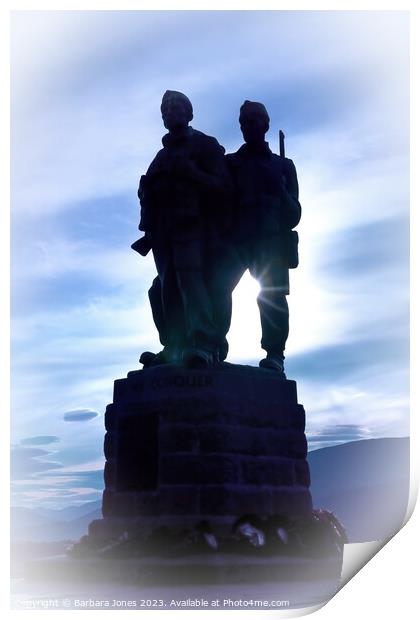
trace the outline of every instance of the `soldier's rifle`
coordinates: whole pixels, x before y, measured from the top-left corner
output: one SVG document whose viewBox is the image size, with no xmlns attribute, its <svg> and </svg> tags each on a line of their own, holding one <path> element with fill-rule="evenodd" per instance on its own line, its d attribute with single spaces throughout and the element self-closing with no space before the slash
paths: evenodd
<svg viewBox="0 0 420 620">
<path fill-rule="evenodd" d="M 298 242 L 299 240 L 297 231 L 293 230 L 288 230 L 287 234 L 288 244 L 287 242 L 288 250 L 288 268 L 295 268 L 299 265 L 298 248 Z M 286 190 L 285 185 L 286 181 L 285 174 L 285 135 L 283 131 L 279 129 L 279 145 L 280 163 L 280 167 L 282 178 L 282 185 L 285 192 Z"/>
</svg>

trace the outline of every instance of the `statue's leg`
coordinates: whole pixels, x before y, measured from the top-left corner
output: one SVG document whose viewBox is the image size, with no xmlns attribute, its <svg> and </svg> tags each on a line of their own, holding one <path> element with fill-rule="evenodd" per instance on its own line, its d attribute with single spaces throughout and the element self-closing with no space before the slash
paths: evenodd
<svg viewBox="0 0 420 620">
<path fill-rule="evenodd" d="M 258 279 L 261 288 L 257 300 L 259 308 L 262 332 L 261 346 L 267 353 L 267 358 L 261 361 L 260 366 L 274 369 L 283 372 L 284 351 L 289 332 L 289 310 L 286 296 L 289 292 L 289 275 L 279 250 L 275 245 L 276 240 L 271 238 L 271 242 L 258 243 L 251 267 L 251 274 Z"/>
<path fill-rule="evenodd" d="M 257 298 L 260 314 L 262 331 L 261 346 L 268 354 L 274 355 L 278 355 L 284 358 L 284 351 L 289 332 L 289 310 L 286 295 L 276 290 L 276 286 L 268 286 L 262 284 L 260 293 Z"/>
<path fill-rule="evenodd" d="M 154 300 L 154 309 L 158 311 L 154 317 L 155 323 L 158 327 L 161 341 L 165 349 L 159 354 L 161 359 L 156 361 L 170 361 L 175 362 L 179 361 L 181 352 L 185 342 L 186 332 L 182 299 L 178 286 L 177 277 L 174 265 L 173 250 L 170 240 L 163 239 L 155 243 L 153 250 L 159 283 L 153 292 Z M 160 291 L 160 300 L 156 299 Z"/>
<path fill-rule="evenodd" d="M 168 342 L 168 338 L 163 309 L 162 300 L 162 292 L 160 279 L 158 275 L 157 277 L 155 277 L 149 290 L 148 295 L 154 322 L 159 334 L 159 338 L 162 345 L 166 346 Z"/>
<path fill-rule="evenodd" d="M 154 278 L 148 293 L 153 319 L 158 332 L 160 341 L 163 346 L 163 350 L 158 353 L 153 353 L 147 350 L 141 354 L 139 361 L 146 367 L 158 365 L 174 361 L 174 354 L 171 350 L 170 345 L 170 334 L 168 331 L 165 319 L 163 307 L 161 282 L 159 276 Z"/>
<path fill-rule="evenodd" d="M 202 249 L 200 241 L 195 238 L 174 243 L 175 268 L 179 290 L 182 298 L 186 325 L 187 339 L 187 348 L 192 359 L 197 357 L 197 364 L 201 355 L 204 364 L 213 363 L 217 352 L 216 331 L 213 320 L 213 312 L 210 297 L 205 284 L 201 255 Z"/>
<path fill-rule="evenodd" d="M 208 244 L 205 265 L 206 270 L 205 275 L 213 310 L 213 317 L 217 333 L 218 353 L 219 361 L 226 359 L 229 347 L 226 337 L 231 325 L 232 307 L 232 293 L 242 276 L 246 268 L 235 245 L 227 239 L 219 237 L 211 240 Z"/>
</svg>

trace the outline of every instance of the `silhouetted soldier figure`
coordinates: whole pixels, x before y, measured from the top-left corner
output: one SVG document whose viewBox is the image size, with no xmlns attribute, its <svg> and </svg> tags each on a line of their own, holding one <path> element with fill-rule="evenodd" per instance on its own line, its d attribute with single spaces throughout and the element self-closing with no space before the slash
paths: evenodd
<svg viewBox="0 0 420 620">
<path fill-rule="evenodd" d="M 164 126 L 170 131 L 162 139 L 163 146 L 150 165 L 146 174 L 141 177 L 139 191 L 141 206 L 140 230 L 145 231 L 147 240 L 151 243 L 159 279 L 149 293 L 155 321 L 160 332 L 164 348 L 153 360 L 153 364 L 182 361 L 189 366 L 206 366 L 217 360 L 216 330 L 213 320 L 212 306 L 205 282 L 203 258 L 206 240 L 217 223 L 215 200 L 221 200 L 229 182 L 224 155 L 224 150 L 215 139 L 193 129 L 189 124 L 193 117 L 192 104 L 186 96 L 176 91 L 166 91 L 162 100 L 161 109 Z M 160 297 L 153 304 L 153 292 Z"/>
<path fill-rule="evenodd" d="M 260 312 L 262 331 L 261 345 L 268 355 L 259 362 L 261 367 L 276 370 L 284 374 L 284 351 L 289 329 L 289 311 L 286 297 L 289 293 L 289 267 L 295 266 L 293 254 L 297 254 L 297 240 L 291 231 L 300 222 L 301 208 L 298 198 L 298 181 L 293 161 L 272 153 L 264 137 L 269 128 L 269 117 L 264 104 L 246 101 L 241 107 L 239 121 L 245 142 L 236 153 L 225 155 L 234 185 L 234 228 L 232 232 L 232 246 L 226 245 L 223 254 L 224 262 L 222 277 L 211 280 L 212 296 L 216 296 L 220 302 L 216 306 L 215 319 L 218 329 L 219 350 L 221 359 L 227 354 L 226 335 L 230 326 L 232 305 L 231 294 L 246 269 L 260 282 L 261 290 L 257 300 Z"/>
</svg>

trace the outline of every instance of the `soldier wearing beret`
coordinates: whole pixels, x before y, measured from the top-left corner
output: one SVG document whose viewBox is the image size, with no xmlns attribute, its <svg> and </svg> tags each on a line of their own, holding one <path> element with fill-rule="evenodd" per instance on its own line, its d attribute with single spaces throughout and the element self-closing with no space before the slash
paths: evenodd
<svg viewBox="0 0 420 620">
<path fill-rule="evenodd" d="M 297 176 L 293 161 L 273 153 L 264 137 L 269 128 L 269 116 L 263 104 L 246 100 L 240 109 L 239 121 L 244 143 L 236 153 L 225 155 L 233 183 L 234 200 L 233 227 L 230 242 L 220 254 L 225 260 L 219 276 L 211 281 L 212 296 L 219 300 L 215 310 L 215 320 L 218 330 L 219 354 L 222 359 L 226 356 L 228 347 L 226 337 L 230 325 L 232 305 L 231 294 L 246 269 L 259 281 L 261 288 L 257 301 L 260 312 L 262 334 L 261 345 L 267 356 L 259 362 L 261 367 L 278 371 L 284 376 L 284 350 L 289 331 L 289 311 L 286 297 L 289 293 L 289 267 L 296 267 L 297 245 L 297 234 L 292 230 L 299 222 L 301 215 Z"/>
<path fill-rule="evenodd" d="M 145 237 L 151 246 L 159 278 L 152 289 L 158 298 L 151 306 L 165 348 L 154 358 L 153 363 L 181 362 L 192 367 L 206 366 L 217 361 L 217 332 L 213 317 L 213 311 L 205 276 L 204 251 L 209 238 L 220 224 L 223 213 L 217 214 L 217 206 L 223 202 L 223 197 L 230 182 L 224 157 L 224 149 L 214 138 L 192 128 L 189 124 L 193 117 L 192 104 L 185 95 L 176 91 L 166 91 L 162 99 L 161 110 L 163 122 L 169 132 L 162 138 L 163 147 L 158 153 L 141 179 L 138 193 L 141 205 L 141 219 L 139 228 L 145 232 Z"/>
</svg>

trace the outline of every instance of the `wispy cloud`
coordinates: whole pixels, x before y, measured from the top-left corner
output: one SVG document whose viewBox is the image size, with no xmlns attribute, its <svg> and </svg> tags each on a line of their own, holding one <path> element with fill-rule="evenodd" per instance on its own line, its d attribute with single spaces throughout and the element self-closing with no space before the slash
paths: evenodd
<svg viewBox="0 0 420 620">
<path fill-rule="evenodd" d="M 40 448 L 29 448 L 16 446 L 12 448 L 11 455 L 11 475 L 12 479 L 18 479 L 32 477 L 40 473 L 61 467 L 61 463 L 56 461 L 50 460 L 51 452 Z"/>
<path fill-rule="evenodd" d="M 11 492 L 13 504 L 32 508 L 40 504 L 46 508 L 60 508 L 65 503 L 73 502 L 78 503 L 99 500 L 103 489 L 103 476 L 104 458 L 91 462 L 84 462 L 65 467 L 61 463 L 48 460 L 50 453 L 42 450 L 12 448 L 12 487 Z"/>
<path fill-rule="evenodd" d="M 343 443 L 371 438 L 371 432 L 369 428 L 355 424 L 336 424 L 334 425 L 326 426 L 315 433 L 307 435 L 309 450 L 317 449 L 332 445 L 337 445 Z"/>
<path fill-rule="evenodd" d="M 35 436 L 33 437 L 29 437 L 25 438 L 20 441 L 20 445 L 28 446 L 39 445 L 47 445 L 53 443 L 59 442 L 60 441 L 59 437 L 55 436 Z"/>
</svg>

